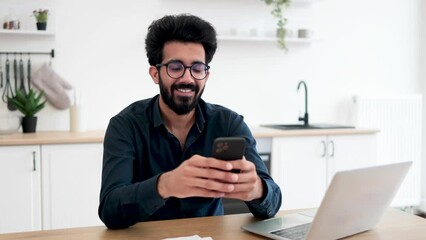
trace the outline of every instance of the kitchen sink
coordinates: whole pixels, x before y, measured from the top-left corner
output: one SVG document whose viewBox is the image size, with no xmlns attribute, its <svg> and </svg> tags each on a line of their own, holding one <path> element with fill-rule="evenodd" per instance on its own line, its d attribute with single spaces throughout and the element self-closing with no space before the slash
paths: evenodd
<svg viewBox="0 0 426 240">
<path fill-rule="evenodd" d="M 291 130 L 310 129 L 334 129 L 355 128 L 352 126 L 348 126 L 333 124 L 311 124 L 307 125 L 301 124 L 269 124 L 265 125 L 261 125 L 262 127 L 266 127 L 270 128 L 286 130 Z"/>
<path fill-rule="evenodd" d="M 308 105 L 308 91 L 307 87 L 306 82 L 302 80 L 302 81 L 299 82 L 297 87 L 297 91 L 299 91 L 300 87 L 303 86 L 305 91 L 305 111 L 304 115 L 299 117 L 298 119 L 299 121 L 303 121 L 303 123 L 295 124 L 274 124 L 260 125 L 263 127 L 273 128 L 276 129 L 287 130 L 320 129 L 342 129 L 355 128 L 352 126 L 347 126 L 335 124 L 327 124 L 323 123 L 315 124 L 310 124 L 309 122 Z"/>
</svg>

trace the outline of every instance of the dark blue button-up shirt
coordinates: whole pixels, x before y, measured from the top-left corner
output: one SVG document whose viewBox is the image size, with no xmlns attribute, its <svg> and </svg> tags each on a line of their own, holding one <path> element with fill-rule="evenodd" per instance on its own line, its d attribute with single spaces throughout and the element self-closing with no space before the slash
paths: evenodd
<svg viewBox="0 0 426 240">
<path fill-rule="evenodd" d="M 262 180 L 264 187 L 264 196 L 260 199 L 246 202 L 253 215 L 260 218 L 268 218 L 274 216 L 281 206 L 281 192 L 277 184 L 273 181 L 268 172 L 256 149 L 256 142 L 244 121 L 242 116 L 224 107 L 207 103 L 201 100 L 196 107 L 196 120 L 187 137 L 183 151 L 181 148 L 178 139 L 168 132 L 161 117 L 159 107 L 159 95 L 152 98 L 139 101 L 132 104 L 111 119 L 105 135 L 102 178 L 102 185 L 100 197 L 99 216 L 108 228 L 123 228 L 128 227 L 140 221 L 146 221 L 220 215 L 223 215 L 223 206 L 220 198 L 205 198 L 199 197 L 162 199 L 158 194 L 157 185 L 158 177 L 163 173 L 177 168 L 181 163 L 195 154 L 209 157 L 214 139 L 218 137 L 241 136 L 246 140 L 245 158 L 256 165 L 257 173 Z"/>
</svg>

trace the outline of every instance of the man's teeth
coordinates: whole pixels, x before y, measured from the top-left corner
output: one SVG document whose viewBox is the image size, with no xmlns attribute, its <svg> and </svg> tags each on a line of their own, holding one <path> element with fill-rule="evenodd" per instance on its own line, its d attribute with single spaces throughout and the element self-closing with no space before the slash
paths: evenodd
<svg viewBox="0 0 426 240">
<path fill-rule="evenodd" d="M 176 89 L 181 92 L 187 93 L 193 91 L 190 89 Z"/>
</svg>

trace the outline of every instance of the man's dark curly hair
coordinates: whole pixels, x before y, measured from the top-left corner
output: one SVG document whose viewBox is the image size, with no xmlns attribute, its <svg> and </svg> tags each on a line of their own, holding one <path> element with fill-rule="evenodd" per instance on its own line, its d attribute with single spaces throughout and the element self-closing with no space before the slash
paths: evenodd
<svg viewBox="0 0 426 240">
<path fill-rule="evenodd" d="M 212 25 L 199 17 L 187 14 L 181 14 L 179 15 L 168 15 L 152 22 L 148 29 L 148 33 L 145 42 L 146 46 L 145 48 L 149 64 L 153 66 L 162 62 L 163 58 L 163 50 L 165 42 L 174 41 L 197 43 L 201 43 L 204 49 L 206 58 L 206 64 L 210 63 L 216 50 L 217 46 L 216 32 Z"/>
</svg>

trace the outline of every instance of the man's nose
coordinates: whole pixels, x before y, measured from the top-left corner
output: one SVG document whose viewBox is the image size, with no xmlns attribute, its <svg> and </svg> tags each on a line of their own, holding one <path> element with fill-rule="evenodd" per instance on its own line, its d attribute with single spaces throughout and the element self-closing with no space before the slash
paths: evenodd
<svg viewBox="0 0 426 240">
<path fill-rule="evenodd" d="M 186 82 L 193 82 L 196 80 L 192 77 L 191 72 L 191 68 L 189 67 L 185 67 L 183 77 L 182 75 L 181 80 L 185 81 Z"/>
</svg>

